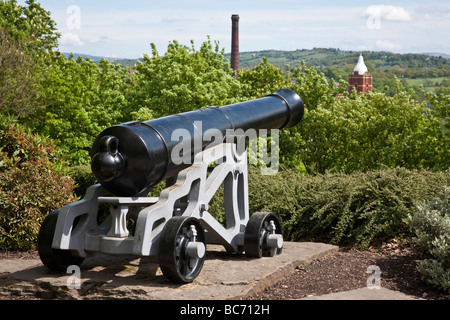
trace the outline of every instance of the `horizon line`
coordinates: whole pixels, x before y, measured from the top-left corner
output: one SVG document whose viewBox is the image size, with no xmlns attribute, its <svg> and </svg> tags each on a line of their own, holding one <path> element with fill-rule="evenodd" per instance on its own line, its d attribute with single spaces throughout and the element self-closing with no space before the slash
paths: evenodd
<svg viewBox="0 0 450 320">
<path fill-rule="evenodd" d="M 401 54 L 399 55 L 408 54 L 426 55 L 428 56 L 441 57 L 445 59 L 450 59 L 450 54 L 445 52 L 407 52 L 403 53 L 391 51 L 383 50 L 360 50 L 344 49 L 328 47 L 329 48 L 321 47 L 316 47 L 312 48 L 306 48 L 289 50 L 275 49 L 268 49 L 249 51 L 241 51 L 240 54 L 245 53 L 264 52 L 271 51 L 284 52 L 303 51 L 323 49 L 329 50 L 332 49 L 344 52 L 358 52 L 362 53 L 366 52 L 370 53 L 379 52 L 379 53 L 383 52 L 393 54 Z M 149 53 L 142 53 L 140 57 L 118 57 L 103 55 L 94 54 L 78 52 L 70 52 L 57 50 L 65 55 L 70 54 L 81 56 L 92 57 L 103 59 L 112 60 L 137 60 L 142 59 L 144 55 Z M 231 52 L 227 52 L 223 55 L 231 55 Z"/>
</svg>

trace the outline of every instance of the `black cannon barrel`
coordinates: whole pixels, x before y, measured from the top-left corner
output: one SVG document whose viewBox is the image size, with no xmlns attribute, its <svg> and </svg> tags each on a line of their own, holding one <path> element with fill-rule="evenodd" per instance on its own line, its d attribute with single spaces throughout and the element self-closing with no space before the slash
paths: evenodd
<svg viewBox="0 0 450 320">
<path fill-rule="evenodd" d="M 204 133 L 211 129 L 219 130 L 225 138 L 228 129 L 241 129 L 245 131 L 249 129 L 280 129 L 295 126 L 303 118 L 304 106 L 301 98 L 295 91 L 288 89 L 282 89 L 265 97 L 250 101 L 219 107 L 211 107 L 169 116 L 143 122 L 137 121 L 128 122 L 110 127 L 101 132 L 94 142 L 91 152 L 92 160 L 91 164 L 92 172 L 105 189 L 118 196 L 134 196 L 145 192 L 160 181 L 174 176 L 181 170 L 189 165 L 189 161 L 185 162 L 176 161 L 170 156 L 185 135 L 202 142 L 198 147 L 181 149 L 191 151 L 189 155 L 179 155 L 183 160 L 187 156 L 191 161 L 195 154 L 213 143 L 203 140 Z M 193 140 L 189 141 L 189 145 L 194 144 Z"/>
</svg>

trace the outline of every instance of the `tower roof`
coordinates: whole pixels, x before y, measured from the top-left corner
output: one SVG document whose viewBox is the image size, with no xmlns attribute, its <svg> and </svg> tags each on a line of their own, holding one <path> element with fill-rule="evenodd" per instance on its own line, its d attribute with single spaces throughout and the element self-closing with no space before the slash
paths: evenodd
<svg viewBox="0 0 450 320">
<path fill-rule="evenodd" d="M 364 60 L 362 54 L 359 55 L 358 61 L 354 69 L 353 68 L 353 72 L 358 72 L 359 75 L 364 75 L 368 70 L 364 62 Z"/>
</svg>

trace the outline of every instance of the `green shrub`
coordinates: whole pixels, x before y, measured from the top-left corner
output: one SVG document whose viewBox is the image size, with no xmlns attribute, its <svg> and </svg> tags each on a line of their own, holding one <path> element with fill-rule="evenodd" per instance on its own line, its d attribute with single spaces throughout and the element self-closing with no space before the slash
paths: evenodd
<svg viewBox="0 0 450 320">
<path fill-rule="evenodd" d="M 410 216 L 411 223 L 416 234 L 415 242 L 428 253 L 432 255 L 434 259 L 426 259 L 419 262 L 417 268 L 421 272 L 423 280 L 435 287 L 450 293 L 450 187 L 445 187 L 441 195 L 420 206 L 415 214 Z"/>
<path fill-rule="evenodd" d="M 52 143 L 39 136 L 33 135 L 27 130 L 7 118 L 0 116 L 0 250 L 26 250 L 34 247 L 41 223 L 47 214 L 65 204 L 74 200 L 73 193 L 74 184 L 72 179 L 67 176 L 67 169 L 56 152 Z"/>
<path fill-rule="evenodd" d="M 97 180 L 93 174 L 89 165 L 82 165 L 78 166 L 70 167 L 71 173 L 70 175 L 75 182 L 76 186 L 74 191 L 76 196 L 82 198 L 85 194 L 87 189 L 92 185 L 98 183 Z"/>
<path fill-rule="evenodd" d="M 332 173 L 313 175 L 301 175 L 290 170 L 284 170 L 275 175 L 269 176 L 260 174 L 258 169 L 250 167 L 249 178 L 249 191 L 250 213 L 265 211 L 277 213 L 282 221 L 286 240 L 295 241 L 304 240 L 329 242 L 340 245 L 354 246 L 364 249 L 375 242 L 395 237 L 405 236 L 410 237 L 411 231 L 407 216 L 415 211 L 417 204 L 436 195 L 443 186 L 449 182 L 449 174 L 442 172 L 432 172 L 424 170 L 410 170 L 402 168 L 377 170 L 364 173 L 356 172 L 352 174 Z M 213 201 L 209 208 L 220 220 L 223 215 L 218 204 Z"/>
</svg>

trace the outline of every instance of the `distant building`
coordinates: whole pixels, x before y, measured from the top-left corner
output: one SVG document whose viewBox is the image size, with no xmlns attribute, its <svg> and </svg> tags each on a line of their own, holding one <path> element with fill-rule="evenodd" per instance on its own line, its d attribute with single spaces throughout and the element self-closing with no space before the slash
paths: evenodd
<svg viewBox="0 0 450 320">
<path fill-rule="evenodd" d="M 348 81 L 349 84 L 347 90 L 351 93 L 354 88 L 357 92 L 361 92 L 365 93 L 371 91 L 372 91 L 372 76 L 365 65 L 364 60 L 362 54 L 359 55 L 358 61 L 353 71 L 349 76 Z"/>
</svg>

